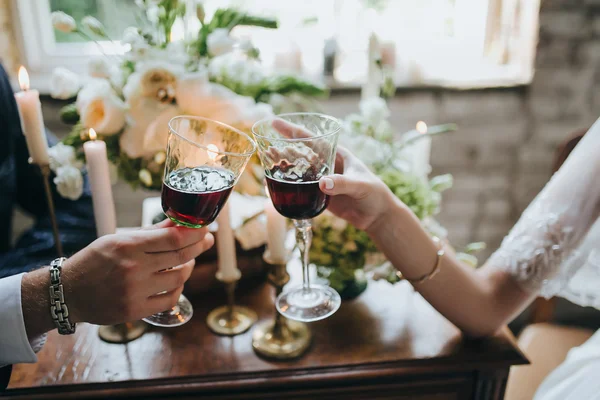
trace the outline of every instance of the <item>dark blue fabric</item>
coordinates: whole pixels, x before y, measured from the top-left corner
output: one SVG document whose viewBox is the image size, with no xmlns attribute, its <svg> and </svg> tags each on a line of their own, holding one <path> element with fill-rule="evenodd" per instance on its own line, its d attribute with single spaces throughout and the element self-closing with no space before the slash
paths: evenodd
<svg viewBox="0 0 600 400">
<path fill-rule="evenodd" d="M 13 92 L 5 70 L 0 66 L 0 222 L 0 278 L 31 270 L 44 265 L 48 265 L 51 260 L 57 257 L 42 180 L 37 168 L 28 164 L 28 152 L 25 140 L 21 130 L 19 115 Z M 86 178 L 84 194 L 79 200 L 73 201 L 63 198 L 56 192 L 54 184 L 51 185 L 54 191 L 54 201 L 59 227 L 61 241 L 66 255 L 70 255 L 84 247 L 94 240 L 96 236 L 90 191 Z M 11 246 L 12 219 L 13 211 L 17 206 L 35 218 L 35 225 L 18 239 L 14 247 Z M 56 142 L 54 136 L 47 131 L 50 146 Z"/>
</svg>

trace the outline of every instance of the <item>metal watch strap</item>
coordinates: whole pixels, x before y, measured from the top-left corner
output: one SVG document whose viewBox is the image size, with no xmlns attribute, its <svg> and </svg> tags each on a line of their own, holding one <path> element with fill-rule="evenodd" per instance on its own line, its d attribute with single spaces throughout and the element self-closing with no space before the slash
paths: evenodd
<svg viewBox="0 0 600 400">
<path fill-rule="evenodd" d="M 61 279 L 62 265 L 67 258 L 62 257 L 54 260 L 50 265 L 50 284 L 49 288 L 50 300 L 50 310 L 51 316 L 60 334 L 65 335 L 75 333 L 76 328 L 76 324 L 70 322 L 68 308 L 65 303 L 63 287 Z"/>
</svg>

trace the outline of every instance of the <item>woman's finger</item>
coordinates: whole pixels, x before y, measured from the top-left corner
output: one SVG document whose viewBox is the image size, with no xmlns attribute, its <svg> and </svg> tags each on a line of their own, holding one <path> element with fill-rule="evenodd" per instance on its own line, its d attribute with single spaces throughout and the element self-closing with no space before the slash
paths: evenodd
<svg viewBox="0 0 600 400">
<path fill-rule="evenodd" d="M 355 199 L 362 199 L 368 196 L 368 188 L 367 184 L 352 177 L 348 177 L 344 175 L 335 174 L 322 177 L 319 181 L 319 188 L 326 194 L 335 196 L 338 195 L 346 195 Z"/>
<path fill-rule="evenodd" d="M 299 125 L 284 120 L 280 118 L 277 118 L 272 121 L 272 127 L 282 135 L 285 137 L 290 139 L 307 138 L 314 136 L 310 131 Z"/>
</svg>

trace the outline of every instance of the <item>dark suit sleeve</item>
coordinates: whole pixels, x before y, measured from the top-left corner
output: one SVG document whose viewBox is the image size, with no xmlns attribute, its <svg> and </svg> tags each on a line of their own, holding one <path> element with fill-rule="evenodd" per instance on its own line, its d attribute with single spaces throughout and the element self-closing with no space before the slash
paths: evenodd
<svg viewBox="0 0 600 400">
<path fill-rule="evenodd" d="M 0 192 L 0 218 L 4 221 L 12 221 L 12 215 L 15 207 L 19 207 L 35 218 L 35 225 L 18 239 L 14 247 L 10 246 L 12 231 L 9 223 L 0 228 L 0 278 L 27 271 L 46 265 L 57 256 L 54 246 L 51 222 L 42 179 L 36 167 L 28 164 L 29 155 L 25 139 L 21 129 L 17 105 L 6 72 L 0 67 L 0 134 L 4 143 L 0 148 L 0 184 L 4 187 Z M 55 190 L 55 184 L 51 184 L 61 240 L 65 254 L 70 255 L 91 243 L 96 237 L 91 196 L 85 175 L 85 188 L 82 197 L 75 201 L 62 198 Z M 55 144 L 58 140 L 48 131 L 49 145 Z"/>
<path fill-rule="evenodd" d="M 10 380 L 12 370 L 12 366 L 10 365 L 0 368 L 0 391 L 2 391 L 6 389 Z"/>
</svg>

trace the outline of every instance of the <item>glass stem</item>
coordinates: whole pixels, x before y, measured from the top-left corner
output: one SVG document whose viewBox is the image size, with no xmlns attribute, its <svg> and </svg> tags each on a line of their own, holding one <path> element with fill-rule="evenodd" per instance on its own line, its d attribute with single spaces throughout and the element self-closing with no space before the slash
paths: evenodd
<svg viewBox="0 0 600 400">
<path fill-rule="evenodd" d="M 302 265 L 303 281 L 303 290 L 310 290 L 309 263 L 309 252 L 312 240 L 312 225 L 310 219 L 304 219 L 302 220 L 293 220 L 296 230 L 296 237 L 297 245 L 300 251 Z"/>
</svg>

